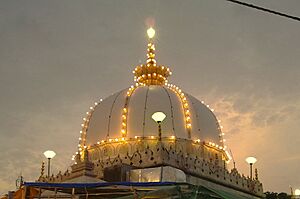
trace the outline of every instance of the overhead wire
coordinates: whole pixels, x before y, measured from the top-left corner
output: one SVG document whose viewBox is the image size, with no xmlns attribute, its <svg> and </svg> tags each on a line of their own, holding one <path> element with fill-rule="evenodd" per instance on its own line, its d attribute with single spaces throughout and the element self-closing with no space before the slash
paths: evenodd
<svg viewBox="0 0 300 199">
<path fill-rule="evenodd" d="M 276 11 L 266 8 L 252 4 L 243 2 L 242 1 L 234 0 L 224 0 L 226 1 L 238 4 L 244 6 L 248 7 L 262 11 L 277 15 L 283 17 L 284 17 L 298 21 L 300 21 L 300 17 L 295 16 L 280 12 Z"/>
</svg>

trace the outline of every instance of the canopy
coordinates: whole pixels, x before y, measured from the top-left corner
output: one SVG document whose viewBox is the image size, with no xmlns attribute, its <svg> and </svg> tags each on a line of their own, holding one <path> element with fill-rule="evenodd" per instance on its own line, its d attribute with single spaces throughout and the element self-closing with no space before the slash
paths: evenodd
<svg viewBox="0 0 300 199">
<path fill-rule="evenodd" d="M 187 183 L 165 182 L 110 182 L 88 183 L 56 183 L 34 182 L 25 182 L 24 187 L 26 191 L 26 195 L 24 199 L 31 198 L 29 199 L 37 198 L 41 199 L 46 198 L 50 198 L 71 197 L 75 196 L 89 198 L 100 198 L 98 199 L 107 198 L 127 199 L 144 198 L 182 198 L 196 199 L 200 198 L 229 199 L 254 199 L 258 197 L 244 193 L 240 193 L 234 190 L 231 192 L 223 190 L 209 188 L 202 185 L 194 185 Z M 35 190 L 35 196 L 32 196 L 32 190 Z M 22 198 L 14 198 L 18 199 Z"/>
</svg>

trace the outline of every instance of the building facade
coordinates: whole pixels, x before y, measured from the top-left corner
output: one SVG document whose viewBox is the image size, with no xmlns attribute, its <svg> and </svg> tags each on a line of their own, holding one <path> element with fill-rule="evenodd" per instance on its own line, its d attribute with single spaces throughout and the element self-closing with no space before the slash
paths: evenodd
<svg viewBox="0 0 300 199">
<path fill-rule="evenodd" d="M 168 78 L 172 73 L 169 67 L 157 64 L 154 43 L 155 30 L 151 28 L 148 31 L 149 41 L 147 48 L 147 58 L 145 63 L 136 67 L 133 72 L 135 83 L 131 86 L 95 103 L 90 109 L 83 121 L 79 136 L 78 151 L 73 155 L 74 163 L 71 171 L 60 172 L 56 175 L 46 176 L 43 171 L 37 182 L 64 183 L 119 182 L 160 183 L 167 182 L 182 183 L 197 186 L 202 186 L 215 191 L 229 194 L 235 198 L 263 198 L 263 187 L 257 176 L 252 179 L 240 174 L 236 168 L 229 171 L 226 164 L 231 160 L 224 141 L 224 135 L 220 122 L 208 105 L 182 90 L 177 86 L 168 82 Z"/>
</svg>

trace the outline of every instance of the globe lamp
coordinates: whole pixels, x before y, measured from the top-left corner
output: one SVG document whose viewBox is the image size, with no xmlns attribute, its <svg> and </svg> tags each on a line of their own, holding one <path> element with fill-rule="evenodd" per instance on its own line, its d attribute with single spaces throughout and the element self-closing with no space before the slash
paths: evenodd
<svg viewBox="0 0 300 199">
<path fill-rule="evenodd" d="M 252 176 L 252 170 L 253 164 L 257 162 L 257 159 L 254 157 L 248 157 L 247 156 L 246 161 L 250 166 L 250 179 L 254 178 Z"/>
<path fill-rule="evenodd" d="M 44 156 L 48 159 L 48 179 L 50 176 L 50 160 L 55 157 L 56 153 L 54 151 L 48 150 L 44 152 Z"/>
<path fill-rule="evenodd" d="M 300 189 L 295 189 L 294 193 L 296 196 L 300 196 Z"/>
<path fill-rule="evenodd" d="M 156 113 L 152 114 L 152 118 L 158 125 L 158 133 L 159 141 L 161 141 L 161 124 L 166 117 L 166 115 L 162 112 L 154 112 Z"/>
</svg>

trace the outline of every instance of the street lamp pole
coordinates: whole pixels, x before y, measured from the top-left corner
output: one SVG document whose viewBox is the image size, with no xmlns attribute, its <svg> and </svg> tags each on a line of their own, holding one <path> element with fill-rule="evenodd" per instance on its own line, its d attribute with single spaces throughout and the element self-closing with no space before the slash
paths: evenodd
<svg viewBox="0 0 300 199">
<path fill-rule="evenodd" d="M 160 142 L 161 140 L 162 135 L 161 130 L 161 122 L 157 122 L 158 124 L 158 136 Z"/>
<path fill-rule="evenodd" d="M 162 135 L 161 124 L 166 117 L 166 115 L 162 112 L 154 112 L 156 113 L 152 114 L 152 118 L 158 125 L 158 138 L 160 142 L 161 140 Z"/>
<path fill-rule="evenodd" d="M 166 115 L 162 112 L 154 112 L 156 113 L 152 114 L 152 118 L 158 125 L 158 141 L 161 142 L 162 137 L 162 133 L 161 124 L 166 117 Z M 160 182 L 162 182 L 163 178 L 163 165 L 161 165 L 160 178 Z"/>
<path fill-rule="evenodd" d="M 48 178 L 50 175 L 50 162 L 51 158 L 48 158 Z"/>
<path fill-rule="evenodd" d="M 250 166 L 250 178 L 252 181 L 253 177 L 253 172 L 252 169 L 253 171 L 252 167 L 253 169 L 253 164 L 256 163 L 257 159 L 254 157 L 248 157 L 247 156 L 246 161 Z"/>
<path fill-rule="evenodd" d="M 250 179 L 253 179 L 252 175 L 253 175 L 252 169 L 253 167 L 253 163 L 250 163 Z"/>
<path fill-rule="evenodd" d="M 44 152 L 44 156 L 48 159 L 48 180 L 50 177 L 50 160 L 55 157 L 56 153 L 54 151 L 48 150 Z"/>
</svg>

